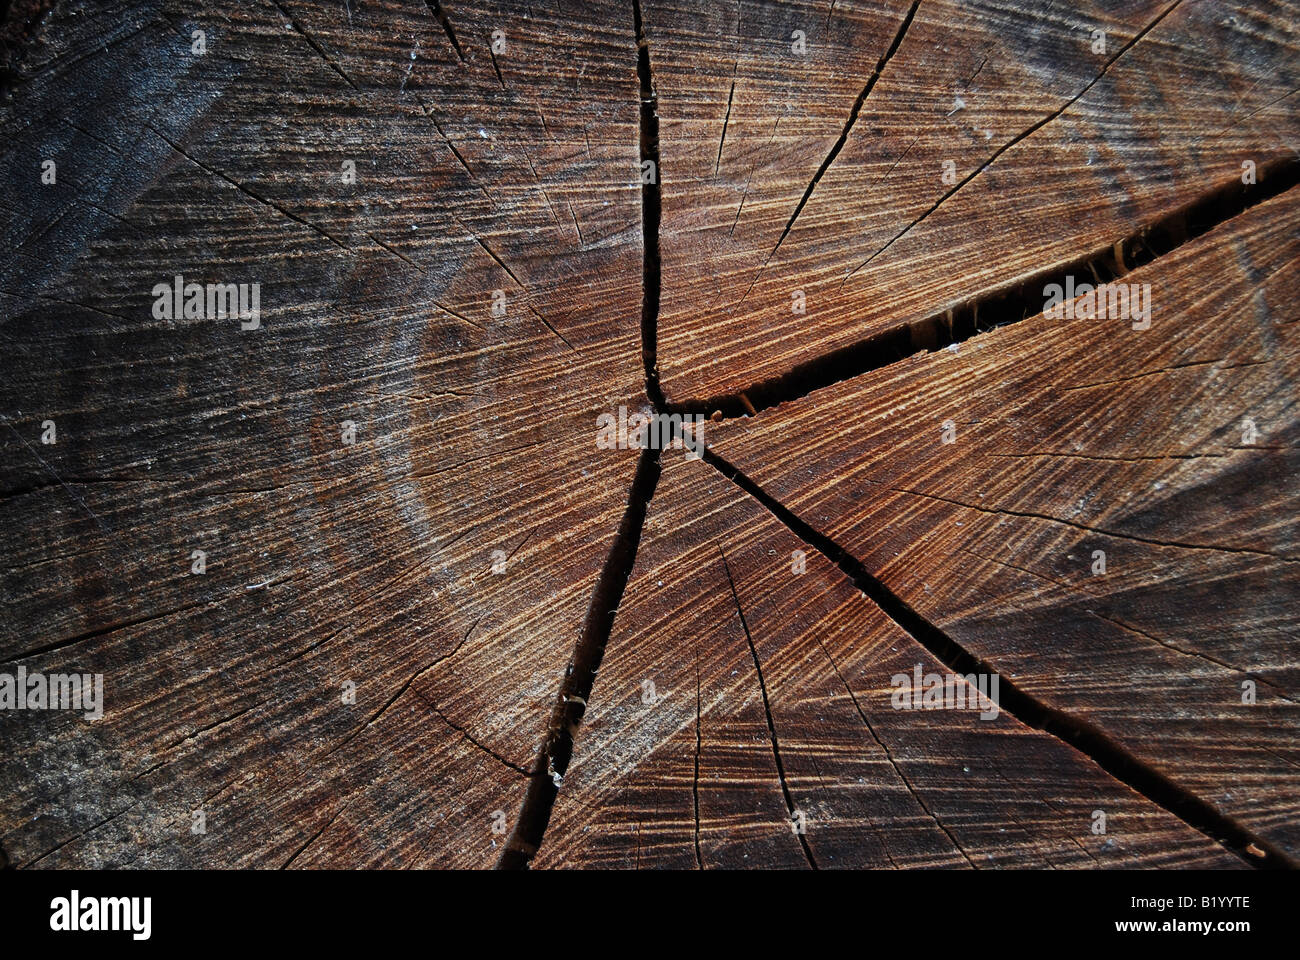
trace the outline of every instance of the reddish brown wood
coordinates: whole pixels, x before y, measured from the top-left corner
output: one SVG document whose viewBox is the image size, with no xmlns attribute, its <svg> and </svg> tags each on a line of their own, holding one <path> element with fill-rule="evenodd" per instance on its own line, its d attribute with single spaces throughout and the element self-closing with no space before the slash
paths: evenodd
<svg viewBox="0 0 1300 960">
<path fill-rule="evenodd" d="M 366 2 L 126 0 L 110 5 L 11 3 L 0 18 L 0 165 L 7 190 L 0 232 L 0 671 L 103 673 L 105 715 L 0 708 L 0 859 L 19 867 L 1293 867 L 1297 861 L 1296 571 L 1296 19 L 1293 5 L 1164 0 L 1133 5 L 913 2 Z M 1040 317 L 1046 286 L 1067 276 L 1152 284 L 1152 326 Z M 1004 684 L 1001 714 L 892 708 L 893 678 L 921 671 L 996 674 Z M 597 442 L 599 419 L 624 411 L 709 415 L 706 460 Z M 259 283 L 259 320 L 155 314 L 156 286 L 179 275 L 196 283 Z"/>
</svg>

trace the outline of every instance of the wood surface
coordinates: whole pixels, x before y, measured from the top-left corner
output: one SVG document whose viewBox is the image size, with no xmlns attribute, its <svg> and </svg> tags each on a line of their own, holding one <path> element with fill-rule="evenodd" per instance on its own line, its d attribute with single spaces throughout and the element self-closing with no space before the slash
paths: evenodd
<svg viewBox="0 0 1300 960">
<path fill-rule="evenodd" d="M 1250 843 L 1290 860 L 1296 852 L 1300 714 L 1296 644 L 1297 532 L 1295 511 L 1297 312 L 1293 300 L 1300 243 L 1295 202 L 1289 195 L 1267 202 L 1125 278 L 1153 284 L 1152 329 L 1136 332 L 1125 321 L 1032 319 L 834 386 L 747 420 L 720 424 L 711 434 L 712 453 L 862 564 L 905 604 L 1037 702 L 1109 737 L 1128 755 L 1177 784 L 1183 802 L 1202 801 L 1252 834 Z M 1263 427 L 1261 437 L 1245 445 L 1240 424 L 1247 417 Z M 1243 704 L 1242 682 L 1255 683 L 1257 702 Z M 1106 573 L 1094 573 L 1096 549 L 1106 553 Z M 955 441 L 944 444 L 942 422 L 955 423 Z"/>
<path fill-rule="evenodd" d="M 0 861 L 12 867 L 504 868 L 1270 868 L 1300 864 L 1297 455 L 1300 61 L 1294 4 L 1180 0 L 1126 4 L 989 2 L 591 2 L 28 0 L 0 14 L 0 350 L 0 671 L 103 674 L 105 713 L 0 709 Z M 1045 287 L 1065 279 L 1151 284 L 1151 323 L 1043 317 Z M 999 677 L 1000 711 L 894 709 L 893 678 L 920 671 Z M 620 412 L 703 415 L 704 457 L 597 442 L 599 418 Z M 260 320 L 156 315 L 154 287 L 178 276 L 196 283 L 259 283 Z"/>
<path fill-rule="evenodd" d="M 1005 713 L 985 721 L 974 711 L 892 709 L 890 681 L 893 675 L 943 671 L 945 666 L 890 619 L 839 570 L 748 495 L 704 463 L 674 457 L 664 468 L 599 680 L 602 697 L 592 705 L 537 863 L 541 866 L 712 868 L 753 866 L 806 867 L 1239 867 L 1237 858 L 1103 771 L 1085 755 Z M 1090 833 L 1096 809 L 1108 810 L 1106 835 Z M 792 573 L 792 557 L 798 549 L 810 553 L 804 573 Z M 804 814 L 805 833 L 792 829 L 794 811 Z"/>
</svg>

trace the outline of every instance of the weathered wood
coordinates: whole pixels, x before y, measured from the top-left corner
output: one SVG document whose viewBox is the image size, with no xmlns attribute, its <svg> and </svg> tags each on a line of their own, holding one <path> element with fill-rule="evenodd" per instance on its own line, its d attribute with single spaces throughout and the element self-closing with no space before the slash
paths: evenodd
<svg viewBox="0 0 1300 960">
<path fill-rule="evenodd" d="M 1229 866 L 1240 862 L 1048 734 L 1033 731 L 1005 712 L 984 720 L 976 710 L 893 710 L 891 679 L 896 674 L 947 672 L 945 667 L 889 619 L 826 559 L 710 466 L 669 454 L 599 679 L 600 699 L 589 709 L 575 757 L 537 862 L 540 866 L 671 867 L 899 867 Z M 1107 834 L 1092 833 L 1094 809 L 1107 812 Z M 806 572 L 793 572 L 803 550 Z"/>
<path fill-rule="evenodd" d="M 905 326 L 1084 256 L 1097 256 L 1179 206 L 1240 180 L 1247 159 L 1261 168 L 1294 154 L 1300 130 L 1292 96 L 1300 82 L 1292 5 L 1143 2 L 1116 12 L 1073 3 L 976 5 L 925 1 L 907 22 L 910 5 L 901 2 L 876 15 L 839 3 L 830 15 L 799 6 L 754 27 L 743 12 L 740 42 L 730 21 L 721 37 L 697 20 L 650 3 L 647 18 L 659 93 L 664 186 L 662 252 L 664 294 L 658 334 L 660 380 L 669 401 L 708 405 L 894 327 Z M 783 40 L 798 25 L 808 32 L 808 56 L 796 56 Z M 899 30 L 902 38 L 878 76 L 875 68 Z M 1105 52 L 1094 52 L 1093 30 L 1105 31 Z"/>
<path fill-rule="evenodd" d="M 367 2 L 124 0 L 107 6 L 37 0 L 0 15 L 0 167 L 7 190 L 0 232 L 0 671 L 104 674 L 104 714 L 0 708 L 0 861 L 26 866 L 1292 867 L 1299 862 L 1296 611 L 1297 52 L 1293 5 L 1164 0 L 1133 5 L 919 2 Z M 1046 284 L 1070 274 L 1152 284 L 1152 325 L 1039 317 Z M 710 414 L 705 461 L 598 442 L 598 419 L 621 410 Z M 997 675 L 1000 711 L 894 709 L 895 679 L 920 672 Z M 257 318 L 158 309 L 175 277 L 199 284 L 259 284 Z"/>
<path fill-rule="evenodd" d="M 501 850 L 493 813 L 513 819 L 581 617 L 625 506 L 635 454 L 594 449 L 595 416 L 641 396 L 637 327 L 641 283 L 634 35 L 624 6 L 576 4 L 540 24 L 521 11 L 484 11 L 461 25 L 462 65 L 438 21 L 418 5 L 367 6 L 350 29 L 342 6 L 239 4 L 218 10 L 133 7 L 117 43 L 54 13 L 43 35 L 64 45 L 14 90 L 4 118 L 5 182 L 12 185 L 3 270 L 6 375 L 0 388 L 5 602 L 0 658 L 36 670 L 77 669 L 105 674 L 105 719 L 5 713 L 3 846 L 13 864 L 491 865 Z M 153 320 L 151 288 L 178 273 L 200 282 L 261 282 L 261 329 L 242 331 L 238 319 Z M 507 30 L 510 55 L 499 82 L 486 49 L 490 22 Z M 189 28 L 207 28 L 208 55 L 190 56 Z M 56 185 L 40 184 L 42 157 L 58 161 Z M 191 811 L 203 808 L 207 835 L 191 834 Z M 190 573 L 194 549 L 207 552 L 205 575 Z M 44 420 L 57 423 L 57 444 L 40 443 Z M 356 161 L 356 185 L 341 182 L 342 161 Z M 506 293 L 506 315 L 493 316 L 493 290 Z M 346 681 L 356 683 L 355 706 L 340 702 Z M 503 575 L 493 574 L 494 550 L 508 554 Z M 356 443 L 343 443 L 344 420 L 355 423 Z"/>
<path fill-rule="evenodd" d="M 1296 351 L 1297 205 L 1290 193 L 1241 216 L 1124 280 L 1152 284 L 1152 329 L 1137 331 L 1125 320 L 1033 319 L 841 384 L 748 420 L 721 424 L 711 433 L 713 451 L 857 559 L 918 612 L 1039 701 L 1103 730 L 1144 762 L 1296 859 L 1300 719 L 1296 630 Z M 1261 435 L 1243 443 L 1244 420 L 1252 420 Z M 1256 687 L 1257 703 L 1243 703 L 1245 681 Z M 944 421 L 953 424 L 953 443 L 944 443 Z"/>
</svg>

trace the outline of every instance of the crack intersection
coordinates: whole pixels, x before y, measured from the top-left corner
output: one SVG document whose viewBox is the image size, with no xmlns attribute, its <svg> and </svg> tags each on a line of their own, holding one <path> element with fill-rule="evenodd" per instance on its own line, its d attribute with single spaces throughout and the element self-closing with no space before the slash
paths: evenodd
<svg viewBox="0 0 1300 960">
<path fill-rule="evenodd" d="M 657 98 L 640 0 L 633 0 L 640 110 L 640 158 L 654 175 L 642 178 L 643 277 L 641 335 L 646 394 L 656 413 L 739 418 L 806 396 L 814 391 L 894 364 L 919 350 L 934 351 L 1038 314 L 1041 286 L 1085 270 L 1111 280 L 1165 255 L 1241 213 L 1300 184 L 1300 157 L 1281 158 L 1266 165 L 1254 185 L 1226 184 L 1183 205 L 1106 248 L 987 292 L 921 320 L 903 324 L 797 366 L 785 374 L 703 402 L 671 403 L 661 387 L 657 359 L 662 277 L 660 250 L 662 199 Z M 1139 758 L 1095 724 L 1042 702 L 965 648 L 912 607 L 842 547 L 792 512 L 723 458 L 706 447 L 703 460 L 764 507 L 775 519 L 832 563 L 901 630 L 956 673 L 997 675 L 1002 690 L 999 707 L 1028 727 L 1045 732 L 1078 751 L 1118 781 L 1257 869 L 1295 868 L 1296 860 Z M 630 581 L 646 519 L 662 469 L 659 450 L 642 449 L 626 508 L 614 543 L 596 582 L 586 620 L 563 680 L 517 822 L 498 863 L 499 869 L 526 869 L 542 843 L 624 592 Z M 1117 52 L 1077 95 L 1008 143 L 857 269 L 869 263 L 1006 151 L 1061 114 L 1093 87 L 1117 60 L 1183 2 L 1174 0 Z M 842 148 L 867 97 L 904 38 L 920 4 L 916 0 L 855 103 L 843 131 L 801 198 L 768 259 L 776 253 L 821 179 Z M 765 679 L 724 551 L 718 550 L 756 670 L 781 791 L 792 820 L 796 809 L 786 776 Z M 911 784 L 873 728 L 832 659 L 861 719 L 914 798 L 972 867 L 971 858 Z M 693 792 L 695 865 L 703 869 L 700 845 L 699 765 L 702 742 L 700 690 L 697 661 Z M 720 164 L 734 93 L 733 78 L 717 159 Z M 795 831 L 810 867 L 818 868 L 805 836 Z"/>
</svg>

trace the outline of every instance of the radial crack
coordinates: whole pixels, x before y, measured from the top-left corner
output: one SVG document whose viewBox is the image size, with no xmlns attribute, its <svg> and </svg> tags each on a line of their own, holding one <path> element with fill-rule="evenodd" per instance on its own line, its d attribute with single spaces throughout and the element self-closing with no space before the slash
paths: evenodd
<svg viewBox="0 0 1300 960">
<path fill-rule="evenodd" d="M 782 792 L 791 822 L 794 822 L 798 810 L 788 785 L 766 684 L 755 646 L 724 551 L 719 547 L 719 551 L 739 618 L 747 641 L 757 676 L 773 755 Z M 819 869 L 803 832 L 795 830 L 805 856 L 812 870 Z"/>
<path fill-rule="evenodd" d="M 647 395 L 657 409 L 667 404 L 660 385 L 657 365 L 657 331 L 661 299 L 661 262 L 659 237 L 662 213 L 660 150 L 656 92 L 653 81 L 649 47 L 644 28 L 640 0 L 633 1 L 640 103 L 640 122 L 639 137 L 642 177 L 643 280 L 641 326 L 642 354 Z"/>
<path fill-rule="evenodd" d="M 741 300 L 743 302 L 791 230 L 802 211 L 810 199 L 817 185 L 844 146 L 863 106 L 885 68 L 896 52 L 911 24 L 919 5 L 919 0 L 914 1 L 905 16 L 891 44 L 879 61 L 853 105 L 840 135 L 819 167 L 796 206 L 771 253 L 767 257 Z"/>
<path fill-rule="evenodd" d="M 935 212 L 940 206 L 986 169 L 1008 150 L 1063 114 L 1098 82 L 1115 62 L 1144 37 L 1170 13 L 1181 4 L 1182 0 L 1175 0 L 1117 51 L 1103 66 L 1097 75 L 1077 93 L 1056 110 L 1042 118 L 994 151 L 992 155 L 971 173 L 944 193 L 934 204 L 906 226 L 874 253 L 852 270 L 841 283 L 841 287 L 851 277 L 883 253 L 897 241 Z"/>
<path fill-rule="evenodd" d="M 666 401 L 659 405 L 662 412 L 738 418 L 807 396 L 813 392 L 894 364 L 920 351 L 934 352 L 1042 314 L 1044 288 L 1052 283 L 1064 284 L 1071 275 L 1095 273 L 1104 280 L 1122 275 L 1115 251 L 1124 250 L 1129 271 L 1152 263 L 1254 207 L 1300 185 L 1300 156 L 1281 157 L 1260 166 L 1257 183 L 1245 185 L 1235 178 L 1141 226 L 1122 239 L 1072 259 L 1008 281 L 917 319 L 898 323 L 858 341 L 795 365 L 784 373 L 751 384 L 740 390 L 686 402 Z"/>
<path fill-rule="evenodd" d="M 819 637 L 818 642 L 837 676 L 845 688 L 856 711 L 873 739 L 883 752 L 887 760 L 905 787 L 920 807 L 942 832 L 972 868 L 977 869 L 976 865 L 949 829 L 931 809 L 894 758 L 891 750 L 879 736 L 865 713 L 862 709 L 854 692 L 825 645 L 824 641 Z"/>
<path fill-rule="evenodd" d="M 845 549 L 782 505 L 742 472 L 710 449 L 705 449 L 704 460 L 756 499 L 793 533 L 832 562 L 905 633 L 958 674 L 985 674 L 997 678 L 1000 690 L 999 707 L 1025 725 L 1049 733 L 1091 759 L 1108 774 L 1179 819 L 1189 827 L 1218 842 L 1249 865 L 1269 869 L 1296 867 L 1296 861 L 1280 848 L 1219 811 L 1214 805 L 1191 792 L 1134 754 L 1093 723 L 1042 702 L 986 662 L 973 655 L 905 602 Z M 1251 847 L 1264 854 L 1258 858 L 1247 851 Z"/>
<path fill-rule="evenodd" d="M 661 472 L 658 450 L 645 449 L 640 456 L 627 507 L 613 545 L 598 578 L 584 624 L 562 683 L 518 818 L 497 865 L 501 869 L 526 869 L 540 846 L 558 793 L 573 754 L 575 736 L 585 711 L 613 627 L 614 619 L 633 570 L 647 511 Z"/>
<path fill-rule="evenodd" d="M 464 63 L 466 59 L 449 18 L 437 0 L 426 0 L 426 6 L 441 25 L 448 39 L 452 45 L 460 61 Z"/>
</svg>

